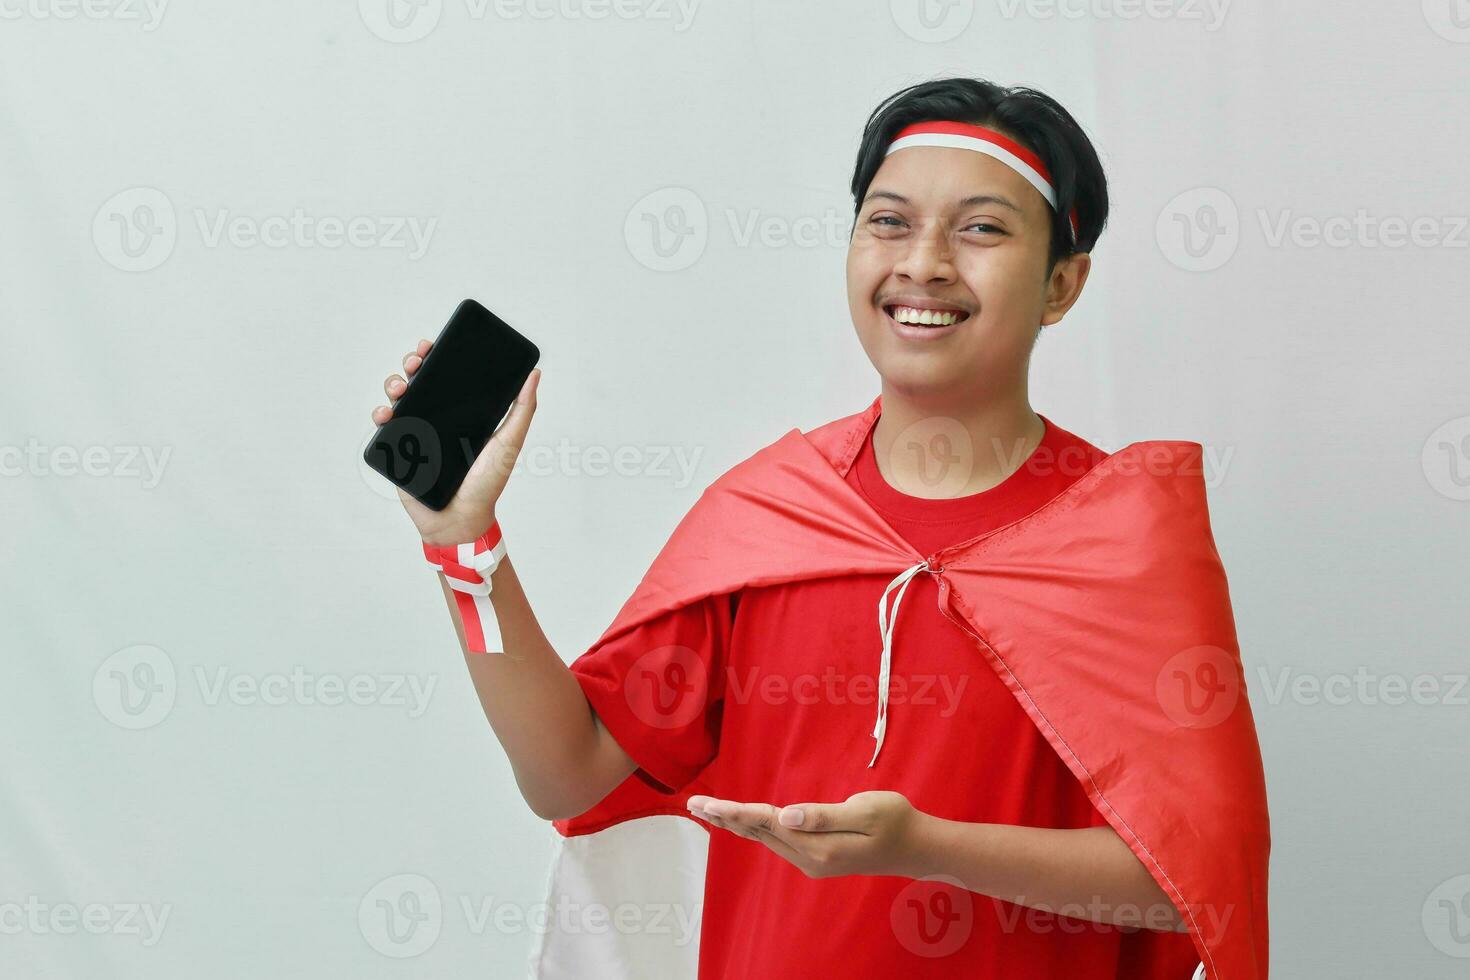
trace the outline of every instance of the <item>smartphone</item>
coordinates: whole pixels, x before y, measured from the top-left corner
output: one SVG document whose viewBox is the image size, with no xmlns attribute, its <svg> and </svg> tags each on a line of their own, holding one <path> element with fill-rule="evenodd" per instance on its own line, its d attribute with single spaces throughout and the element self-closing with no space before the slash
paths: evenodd
<svg viewBox="0 0 1470 980">
<path fill-rule="evenodd" d="M 375 431 L 364 450 L 365 463 L 430 509 L 444 510 L 463 482 L 470 467 L 504 417 L 540 356 L 537 346 L 475 300 L 466 298 L 456 309 L 393 408 L 393 417 Z"/>
</svg>

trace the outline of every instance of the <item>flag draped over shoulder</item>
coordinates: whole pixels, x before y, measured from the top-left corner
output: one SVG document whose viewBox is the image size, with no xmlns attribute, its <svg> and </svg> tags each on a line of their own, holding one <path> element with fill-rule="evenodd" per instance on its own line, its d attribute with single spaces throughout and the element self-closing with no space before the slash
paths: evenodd
<svg viewBox="0 0 1470 980">
<path fill-rule="evenodd" d="M 1183 914 L 1207 980 L 1266 980 L 1268 969 L 1267 879 L 1270 839 L 1264 774 L 1242 669 L 1228 587 L 1209 523 L 1200 444 L 1186 441 L 1139 441 L 1113 453 L 1043 506 L 1010 524 L 926 556 L 918 554 L 843 479 L 882 405 L 878 398 L 865 410 L 804 433 L 795 428 L 714 480 L 690 509 L 598 643 L 684 605 L 742 589 L 844 574 L 896 574 L 926 559 L 938 579 L 940 613 L 968 635 L 1109 823 Z M 554 824 L 557 834 L 549 900 L 615 907 L 641 894 L 695 909 L 701 904 L 707 831 L 686 814 L 688 795 L 720 792 L 701 777 L 675 794 L 661 793 L 634 774 L 589 812 Z M 577 977 L 694 977 L 698 942 L 671 942 L 678 929 L 639 936 L 550 928 L 533 952 L 533 970 L 544 980 Z"/>
</svg>

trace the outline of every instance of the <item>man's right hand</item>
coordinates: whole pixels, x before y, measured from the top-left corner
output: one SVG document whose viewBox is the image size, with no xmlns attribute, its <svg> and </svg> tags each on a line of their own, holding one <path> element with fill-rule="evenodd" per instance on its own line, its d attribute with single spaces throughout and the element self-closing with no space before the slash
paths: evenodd
<svg viewBox="0 0 1470 980">
<path fill-rule="evenodd" d="M 441 511 L 432 510 L 400 489 L 399 497 L 425 543 L 433 545 L 452 545 L 473 541 L 485 533 L 495 521 L 495 506 L 507 483 L 514 463 L 521 449 L 535 411 L 540 369 L 535 367 L 531 372 L 503 421 L 474 461 L 465 479 L 446 508 Z M 429 340 L 421 340 L 414 351 L 409 352 L 402 360 L 404 372 L 409 378 L 417 371 L 432 346 Z M 384 389 L 394 405 L 406 389 L 407 382 L 403 376 L 392 374 L 385 380 Z M 381 425 L 392 419 L 393 407 L 380 405 L 373 409 L 371 416 L 375 424 Z"/>
</svg>

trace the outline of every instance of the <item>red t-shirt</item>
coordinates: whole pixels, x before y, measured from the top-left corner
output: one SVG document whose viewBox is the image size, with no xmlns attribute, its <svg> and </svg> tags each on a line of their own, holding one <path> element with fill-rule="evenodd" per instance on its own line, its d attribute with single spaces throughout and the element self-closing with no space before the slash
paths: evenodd
<svg viewBox="0 0 1470 980">
<path fill-rule="evenodd" d="M 1059 828 L 1106 825 L 1080 785 L 967 636 L 939 613 L 937 581 L 922 573 L 911 580 L 893 631 L 887 731 L 881 753 L 871 769 L 880 652 L 877 605 L 892 575 L 849 575 L 750 589 L 689 604 L 585 653 L 571 665 L 594 710 L 648 780 L 676 791 L 701 772 L 722 798 L 765 803 L 838 802 L 869 788 L 899 791 L 919 810 L 951 820 Z M 893 876 L 848 876 L 813 880 L 759 842 L 712 829 L 707 862 L 699 957 L 700 980 L 831 976 L 1027 980 L 1144 977 L 1129 961 L 1133 930 L 1035 910 L 948 885 Z M 1025 517 L 1067 487 L 1108 454 L 1041 417 L 1046 426 L 1042 442 L 1010 476 L 990 490 L 954 499 L 921 499 L 895 491 L 876 468 L 870 430 L 846 481 L 922 555 Z M 1177 933 L 1178 961 L 1153 976 L 1186 980 L 1197 962 L 1189 937 Z M 680 689 L 665 682 L 702 668 L 709 683 Z M 653 685 L 656 695 L 630 695 L 624 685 Z"/>
</svg>

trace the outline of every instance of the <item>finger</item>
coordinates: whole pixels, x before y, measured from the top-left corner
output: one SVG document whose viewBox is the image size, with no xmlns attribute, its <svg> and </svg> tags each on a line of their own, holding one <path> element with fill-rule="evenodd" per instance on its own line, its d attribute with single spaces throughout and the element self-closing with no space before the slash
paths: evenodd
<svg viewBox="0 0 1470 980">
<path fill-rule="evenodd" d="M 743 804 L 727 800 L 711 799 L 704 805 L 704 811 L 712 817 L 720 821 L 719 825 L 733 833 L 752 839 L 758 839 L 753 823 L 743 808 Z"/>
<path fill-rule="evenodd" d="M 758 837 L 761 833 L 784 839 L 787 832 L 776 820 L 776 808 L 770 804 L 758 803 L 731 803 L 727 801 L 721 801 L 726 805 L 714 811 L 733 825 L 744 828 L 748 836 Z"/>
<path fill-rule="evenodd" d="M 524 443 L 536 406 L 536 393 L 539 386 L 540 368 L 531 371 L 512 405 L 506 418 L 497 429 L 485 448 L 472 466 L 471 473 L 486 465 L 496 465 L 507 476 Z"/>
<path fill-rule="evenodd" d="M 799 867 L 805 856 L 801 851 L 779 835 L 780 830 L 773 832 L 757 825 L 765 818 L 757 816 L 754 809 L 765 805 L 759 804 L 746 805 L 701 796 L 690 798 L 690 810 L 716 827 L 763 844 L 787 861 Z M 696 801 L 713 808 L 707 810 Z"/>
<path fill-rule="evenodd" d="M 387 377 L 384 383 L 384 391 L 391 398 L 395 400 L 401 396 L 406 387 L 406 381 L 400 376 L 395 374 Z"/>
<path fill-rule="evenodd" d="M 373 421 L 377 424 L 381 425 L 387 422 L 392 416 L 392 411 L 389 406 L 379 405 L 372 410 L 371 416 Z"/>
<path fill-rule="evenodd" d="M 405 354 L 402 360 L 402 364 L 407 374 L 411 375 L 418 370 L 427 354 L 430 345 L 428 341 L 420 341 L 416 349 Z"/>
<path fill-rule="evenodd" d="M 831 804 L 805 803 L 785 806 L 778 813 L 779 826 L 789 829 L 809 833 L 844 831 L 862 832 L 862 828 L 847 803 Z"/>
<path fill-rule="evenodd" d="M 526 378 L 511 407 L 509 414 L 502 427 L 509 427 L 517 432 L 517 447 L 521 444 L 537 404 L 537 393 L 539 388 L 540 368 L 533 368 Z"/>
<path fill-rule="evenodd" d="M 721 819 L 699 808 L 692 807 L 688 810 L 692 815 L 719 829 L 730 830 Z"/>
</svg>

